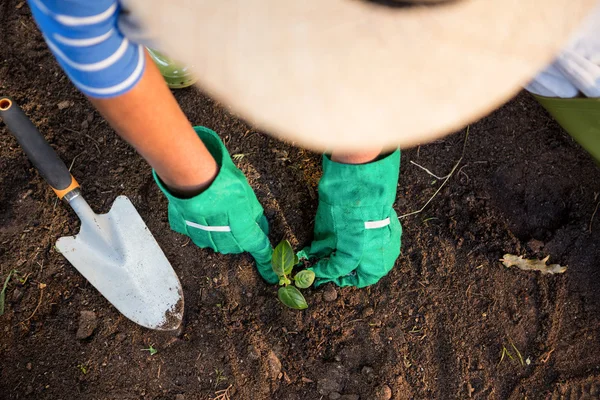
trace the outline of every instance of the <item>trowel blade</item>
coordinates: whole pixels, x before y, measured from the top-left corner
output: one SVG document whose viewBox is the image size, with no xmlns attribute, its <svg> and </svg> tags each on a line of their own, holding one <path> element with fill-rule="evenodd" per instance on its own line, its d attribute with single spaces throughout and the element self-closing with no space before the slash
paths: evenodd
<svg viewBox="0 0 600 400">
<path fill-rule="evenodd" d="M 179 327 L 183 318 L 184 302 L 181 284 L 175 272 L 146 225 L 129 199 L 124 196 L 118 196 L 108 213 L 100 215 L 93 213 L 83 198 L 73 200 L 84 202 L 90 213 L 78 213 L 82 223 L 80 231 L 76 236 L 62 237 L 56 242 L 56 247 L 91 284 L 125 316 L 138 324 L 151 329 L 164 330 L 173 330 Z"/>
</svg>

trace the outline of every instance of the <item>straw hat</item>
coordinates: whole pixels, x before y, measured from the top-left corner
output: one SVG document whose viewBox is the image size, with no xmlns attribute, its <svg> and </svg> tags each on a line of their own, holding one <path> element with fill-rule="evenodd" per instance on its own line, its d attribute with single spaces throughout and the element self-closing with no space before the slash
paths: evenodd
<svg viewBox="0 0 600 400">
<path fill-rule="evenodd" d="M 465 0 L 442 4 L 395 7 L 362 0 L 226 0 L 128 0 L 129 6 L 169 55 L 194 66 L 201 87 L 241 116 L 278 137 L 315 149 L 361 149 L 378 146 L 413 145 L 437 138 L 480 118 L 511 97 L 555 55 L 595 4 L 597 0 Z"/>
</svg>

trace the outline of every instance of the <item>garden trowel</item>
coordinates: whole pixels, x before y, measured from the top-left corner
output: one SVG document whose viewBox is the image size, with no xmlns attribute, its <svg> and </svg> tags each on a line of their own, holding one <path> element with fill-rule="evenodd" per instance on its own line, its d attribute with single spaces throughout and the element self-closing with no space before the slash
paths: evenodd
<svg viewBox="0 0 600 400">
<path fill-rule="evenodd" d="M 80 234 L 57 239 L 56 247 L 89 282 L 124 315 L 136 323 L 148 328 L 162 330 L 173 330 L 179 327 L 183 318 L 184 302 L 181 285 L 177 276 L 163 252 L 129 199 L 124 196 L 118 196 L 107 214 L 95 214 L 83 197 L 78 184 L 67 168 L 26 115 L 11 99 L 0 97 L 0 116 L 26 153 L 28 157 L 60 199 L 64 199 L 77 214 L 81 222 Z"/>
</svg>

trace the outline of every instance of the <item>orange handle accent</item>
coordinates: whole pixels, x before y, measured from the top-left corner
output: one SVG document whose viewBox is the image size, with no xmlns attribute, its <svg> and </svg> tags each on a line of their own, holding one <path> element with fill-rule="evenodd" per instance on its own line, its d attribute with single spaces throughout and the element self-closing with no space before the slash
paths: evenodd
<svg viewBox="0 0 600 400">
<path fill-rule="evenodd" d="M 71 183 L 67 188 L 63 189 L 58 189 L 52 188 L 57 196 L 62 200 L 65 195 L 80 186 L 73 176 L 71 176 Z"/>
</svg>

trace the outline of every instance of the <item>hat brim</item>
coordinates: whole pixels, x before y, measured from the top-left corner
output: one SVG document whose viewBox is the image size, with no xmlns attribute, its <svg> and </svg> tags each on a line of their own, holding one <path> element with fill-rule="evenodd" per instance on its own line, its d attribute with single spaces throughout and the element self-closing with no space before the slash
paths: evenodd
<svg viewBox="0 0 600 400">
<path fill-rule="evenodd" d="M 253 124 L 288 141 L 317 150 L 336 148 L 348 150 L 424 143 L 457 129 L 485 115 L 510 97 L 553 57 L 595 4 L 597 0 L 466 0 L 443 5 L 401 8 L 386 7 L 357 0 L 313 0 L 293 1 L 271 0 L 194 0 L 128 0 L 132 9 L 170 55 L 193 66 L 201 87 Z"/>
</svg>

